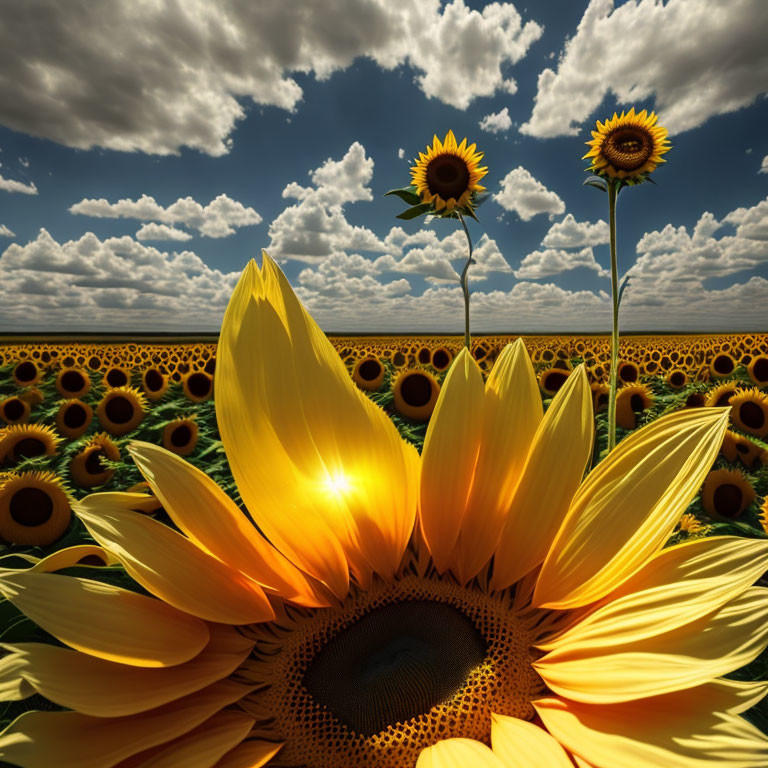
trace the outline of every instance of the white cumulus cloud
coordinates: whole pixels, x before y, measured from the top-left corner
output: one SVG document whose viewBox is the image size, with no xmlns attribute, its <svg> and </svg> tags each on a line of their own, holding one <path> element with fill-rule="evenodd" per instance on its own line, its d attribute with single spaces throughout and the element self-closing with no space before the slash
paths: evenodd
<svg viewBox="0 0 768 768">
<path fill-rule="evenodd" d="M 298 0 L 147 2 L 120 0 L 102 3 L 85 0 L 36 0 L 34 25 L 25 3 L 5 3 L 0 31 L 0 123 L 12 129 L 81 149 L 98 146 L 121 151 L 139 151 L 161 155 L 176 153 L 184 146 L 215 156 L 226 154 L 232 145 L 231 133 L 250 103 L 296 112 L 304 94 L 293 74 L 311 74 L 320 82 L 366 56 L 384 70 L 406 65 L 425 96 L 464 110 L 474 99 L 517 90 L 509 71 L 544 32 L 534 21 L 524 22 L 512 3 L 493 2 L 478 12 L 459 0 L 444 3 L 439 0 L 336 0 L 329 2 Z"/>
<path fill-rule="evenodd" d="M 152 222 L 143 225 L 136 233 L 135 238 L 140 241 L 160 241 L 164 240 L 173 241 L 189 241 L 193 236 L 189 233 L 183 230 L 164 224 L 159 224 Z"/>
<path fill-rule="evenodd" d="M 763 0 L 641 0 L 630 0 L 615 8 L 613 0 L 591 0 L 574 36 L 568 40 L 556 70 L 548 68 L 540 72 L 532 116 L 519 130 L 524 134 L 544 138 L 581 133 L 581 124 L 596 110 L 607 96 L 614 96 L 620 104 L 629 106 L 653 98 L 662 123 L 673 135 L 700 126 L 711 117 L 744 108 L 768 90 L 768 46 L 765 39 L 768 28 L 768 4 Z"/>
<path fill-rule="evenodd" d="M 609 243 L 609 228 L 607 222 L 600 220 L 594 223 L 586 222 L 577 222 L 572 214 L 567 214 L 561 221 L 554 223 L 543 239 L 541 244 L 549 248 L 575 248 L 605 244 Z"/>
<path fill-rule="evenodd" d="M 28 184 L 16 180 L 6 179 L 0 174 L 0 190 L 4 190 L 13 193 L 18 193 L 30 195 L 37 195 L 38 191 L 33 181 Z"/>
<path fill-rule="evenodd" d="M 6 225 L 0 225 L 0 236 L 9 237 L 11 238 L 15 237 L 14 232 L 9 229 Z"/>
<path fill-rule="evenodd" d="M 497 203 L 507 210 L 517 213 L 523 221 L 528 221 L 536 215 L 546 213 L 552 216 L 564 213 L 565 205 L 561 198 L 554 192 L 548 189 L 540 182 L 533 177 L 529 171 L 520 166 L 507 174 L 501 182 L 501 191 L 492 196 Z"/>
<path fill-rule="evenodd" d="M 101 218 L 120 218 L 159 222 L 172 225 L 181 224 L 198 231 L 201 235 L 213 238 L 221 238 L 234 234 L 239 227 L 258 225 L 263 218 L 252 208 L 230 198 L 225 194 L 221 194 L 205 206 L 190 197 L 180 198 L 166 208 L 156 201 L 154 197 L 143 194 L 138 200 L 120 199 L 115 203 L 111 203 L 105 199 L 83 199 L 69 208 L 69 213 Z"/>
<path fill-rule="evenodd" d="M 556 275 L 579 267 L 583 267 L 594 271 L 601 277 L 610 277 L 610 272 L 599 265 L 596 261 L 591 247 L 586 247 L 577 252 L 570 252 L 558 249 L 549 248 L 543 251 L 535 251 L 527 255 L 523 260 L 519 268 L 515 272 L 515 276 L 519 279 L 538 279 Z"/>
<path fill-rule="evenodd" d="M 761 165 L 761 166 L 758 172 L 761 173 L 768 173 L 768 155 L 766 155 L 763 159 Z"/>
<path fill-rule="evenodd" d="M 499 133 L 507 131 L 512 127 L 512 121 L 509 112 L 508 107 L 505 107 L 497 113 L 492 113 L 487 115 L 480 121 L 479 126 L 482 130 L 493 133 Z"/>
</svg>

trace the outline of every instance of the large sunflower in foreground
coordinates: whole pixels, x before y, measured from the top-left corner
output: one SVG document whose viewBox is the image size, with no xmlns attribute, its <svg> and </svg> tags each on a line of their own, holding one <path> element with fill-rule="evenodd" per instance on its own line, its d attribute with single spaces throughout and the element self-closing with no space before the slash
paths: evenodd
<svg viewBox="0 0 768 768">
<path fill-rule="evenodd" d="M 597 131 L 592 131 L 592 141 L 586 143 L 590 146 L 590 150 L 583 159 L 590 159 L 590 171 L 597 174 L 619 179 L 640 180 L 648 175 L 660 164 L 667 161 L 661 157 L 671 148 L 667 139 L 668 132 L 666 128 L 657 125 L 657 114 L 645 110 L 635 115 L 634 106 L 628 113 L 622 112 L 619 117 L 615 112 L 613 118 L 601 123 L 597 121 Z"/>
<path fill-rule="evenodd" d="M 476 144 L 467 145 L 466 137 L 458 146 L 453 132 L 449 130 L 443 142 L 435 135 L 432 146 L 427 148 L 427 153 L 419 153 L 419 159 L 411 169 L 412 183 L 423 202 L 433 204 L 436 213 L 443 211 L 450 212 L 456 208 L 472 210 L 474 197 L 486 189 L 477 182 L 488 173 L 487 167 L 478 167 L 484 153 L 476 153 Z"/>
<path fill-rule="evenodd" d="M 724 409 L 697 409 L 666 416 L 630 435 L 582 481 L 594 440 L 591 394 L 583 368 L 574 370 L 543 415 L 536 379 L 522 340 L 504 349 L 486 383 L 466 349 L 454 360 L 430 423 L 421 459 L 383 412 L 357 389 L 330 343 L 301 305 L 277 266 L 265 255 L 262 268 L 248 264 L 227 309 L 220 338 L 215 384 L 217 420 L 238 490 L 257 528 L 208 476 L 159 446 L 134 442 L 130 452 L 179 533 L 133 510 L 140 496 L 121 493 L 94 493 L 75 507 L 97 542 L 150 594 L 138 594 L 86 579 L 35 571 L 2 571 L 1 592 L 63 645 L 15 644 L 0 664 L 3 698 L 20 700 L 36 692 L 73 712 L 25 712 L 0 737 L 0 758 L 27 768 L 253 768 L 265 765 L 319 768 L 644 768 L 764 767 L 768 756 L 768 739 L 738 715 L 766 694 L 768 683 L 737 682 L 723 677 L 756 657 L 768 641 L 768 590 L 750 586 L 768 567 L 768 542 L 716 536 L 661 549 L 713 463 L 728 422 Z"/>
</svg>

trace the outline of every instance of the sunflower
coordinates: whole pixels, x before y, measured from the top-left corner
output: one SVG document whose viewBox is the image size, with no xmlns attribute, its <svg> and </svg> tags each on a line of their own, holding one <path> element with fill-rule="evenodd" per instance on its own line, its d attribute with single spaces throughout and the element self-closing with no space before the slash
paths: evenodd
<svg viewBox="0 0 768 768">
<path fill-rule="evenodd" d="M 81 398 L 89 391 L 91 384 L 90 378 L 88 374 L 85 370 L 74 368 L 62 368 L 57 375 L 55 385 L 57 390 L 62 397 L 71 398 Z"/>
<path fill-rule="evenodd" d="M 41 456 L 54 456 L 57 452 L 57 447 L 61 440 L 52 426 L 37 424 L 11 425 L 0 430 L 0 464 L 7 463 L 15 463 L 21 460 Z"/>
<path fill-rule="evenodd" d="M 42 373 L 36 364 L 30 360 L 25 360 L 20 362 L 14 367 L 13 374 L 14 381 L 17 387 L 21 388 L 33 386 L 40 382 L 42 378 Z"/>
<path fill-rule="evenodd" d="M 629 361 L 620 361 L 618 366 L 617 373 L 619 381 L 625 384 L 629 384 L 637 382 L 640 377 L 640 367 L 635 362 Z"/>
<path fill-rule="evenodd" d="M 723 755 L 743 768 L 764 766 L 768 739 L 739 715 L 764 695 L 767 686 L 723 677 L 756 657 L 768 644 L 768 590 L 750 587 L 768 567 L 768 542 L 720 536 L 663 548 L 718 453 L 728 414 L 712 409 L 672 413 L 627 437 L 584 479 L 594 440 L 591 395 L 583 368 L 576 368 L 543 415 L 535 373 L 521 340 L 503 350 L 485 384 L 471 355 L 462 349 L 446 377 L 421 455 L 401 438 L 390 419 L 355 386 L 331 345 L 298 301 L 278 267 L 266 255 L 261 269 L 251 262 L 244 270 L 224 317 L 218 352 L 216 412 L 221 436 L 240 496 L 254 524 L 208 475 L 158 446 L 134 442 L 129 451 L 178 530 L 131 511 L 134 494 L 94 493 L 78 503 L 75 510 L 99 546 L 115 556 L 146 594 L 72 576 L 7 570 L 0 572 L 0 593 L 63 645 L 16 644 L 3 662 L 5 697 L 20 699 L 37 692 L 71 712 L 25 712 L 0 735 L 0 757 L 24 768 L 98 768 L 121 765 L 305 766 L 309 768 L 494 768 L 581 766 L 649 768 L 718 764 Z"/>
<path fill-rule="evenodd" d="M 104 373 L 102 381 L 104 387 L 108 389 L 113 389 L 127 386 L 130 384 L 131 372 L 129 368 L 121 365 L 116 365 L 108 368 Z"/>
<path fill-rule="evenodd" d="M 637 425 L 637 416 L 650 408 L 654 401 L 653 395 L 650 389 L 644 385 L 625 385 L 618 391 L 616 399 L 616 423 L 624 429 L 635 429 Z"/>
<path fill-rule="evenodd" d="M 763 449 L 759 446 L 747 438 L 743 436 L 728 430 L 725 434 L 721 448 L 721 453 L 729 463 L 733 463 L 740 460 L 746 467 L 750 467 L 754 464 L 755 460 L 759 459 Z"/>
<path fill-rule="evenodd" d="M 180 456 L 188 456 L 193 452 L 196 446 L 198 437 L 198 426 L 194 418 L 180 418 L 169 422 L 163 429 L 162 443 L 165 448 Z"/>
<path fill-rule="evenodd" d="M 707 395 L 706 402 L 706 406 L 723 407 L 728 406 L 733 398 L 739 391 L 740 383 L 735 381 L 730 381 L 719 385 L 710 390 Z"/>
<path fill-rule="evenodd" d="M 61 434 L 71 439 L 75 439 L 82 436 L 86 432 L 90 425 L 93 417 L 93 410 L 89 404 L 77 398 L 62 401 L 55 416 L 55 421 L 57 429 Z"/>
<path fill-rule="evenodd" d="M 665 380 L 668 386 L 673 389 L 676 390 L 682 389 L 688 382 L 688 375 L 681 369 L 677 368 L 670 371 L 667 375 Z"/>
<path fill-rule="evenodd" d="M 70 501 L 61 481 L 54 473 L 33 471 L 5 477 L 0 484 L 0 539 L 15 545 L 45 547 L 57 541 L 69 526 L 71 519 Z"/>
<path fill-rule="evenodd" d="M 736 362 L 730 354 L 726 353 L 720 353 L 713 358 L 710 364 L 709 368 L 711 375 L 717 378 L 722 378 L 731 375 L 734 371 L 736 366 Z"/>
<path fill-rule="evenodd" d="M 582 159 L 589 159 L 590 163 L 589 171 L 598 175 L 638 183 L 646 179 L 659 164 L 666 162 L 661 156 L 671 149 L 667 139 L 668 130 L 658 125 L 656 113 L 645 110 L 636 115 L 633 107 L 628 113 L 622 112 L 620 117 L 615 112 L 613 117 L 602 124 L 597 120 L 597 131 L 592 131 L 592 141 L 586 142 L 591 149 Z"/>
<path fill-rule="evenodd" d="M 754 389 L 737 392 L 730 400 L 731 412 L 731 420 L 737 429 L 763 439 L 768 436 L 768 396 L 755 387 Z"/>
<path fill-rule="evenodd" d="M 427 421 L 430 417 L 437 402 L 440 390 L 440 386 L 436 380 L 428 371 L 414 369 L 404 371 L 396 378 L 392 388 L 394 399 L 394 407 L 399 413 L 409 419 L 416 421 Z"/>
<path fill-rule="evenodd" d="M 152 401 L 158 401 L 163 397 L 169 386 L 169 378 L 158 368 L 152 367 L 143 371 L 142 376 L 142 388 L 147 398 Z"/>
<path fill-rule="evenodd" d="M 486 190 L 478 182 L 488 173 L 487 167 L 478 167 L 484 153 L 475 153 L 476 143 L 468 146 L 466 137 L 458 146 L 453 132 L 449 130 L 443 142 L 435 135 L 432 146 L 427 148 L 427 153 L 419 153 L 419 159 L 411 169 L 412 184 L 423 203 L 431 204 L 434 213 L 439 215 L 443 212 L 450 213 L 457 209 L 467 213 L 472 211 L 478 194 Z"/>
<path fill-rule="evenodd" d="M 213 391 L 213 377 L 204 371 L 193 371 L 183 376 L 182 381 L 183 390 L 186 397 L 193 402 L 199 403 L 211 398 Z"/>
<path fill-rule="evenodd" d="M 441 372 L 447 369 L 453 358 L 451 351 L 445 347 L 441 346 L 432 351 L 430 361 L 433 368 L 437 371 Z"/>
<path fill-rule="evenodd" d="M 120 450 L 105 432 L 93 436 L 78 454 L 74 456 L 70 462 L 69 471 L 70 476 L 75 483 L 83 487 L 90 487 L 102 485 L 110 480 L 114 474 L 114 469 L 107 467 L 100 460 L 104 458 L 113 461 L 120 461 Z"/>
<path fill-rule="evenodd" d="M 595 414 L 604 410 L 608 407 L 610 389 L 607 384 L 600 382 L 591 383 L 591 389 L 593 396 L 593 407 Z"/>
<path fill-rule="evenodd" d="M 768 385 L 768 356 L 761 355 L 753 358 L 750 362 L 747 368 L 748 375 L 754 384 L 759 387 L 764 387 Z"/>
<path fill-rule="evenodd" d="M 700 534 L 705 528 L 695 515 L 689 513 L 685 513 L 681 517 L 677 524 L 676 530 L 688 534 Z"/>
<path fill-rule="evenodd" d="M 134 387 L 122 386 L 107 391 L 96 408 L 96 414 L 101 426 L 114 436 L 121 436 L 136 429 L 145 416 L 146 406 L 146 401 L 142 393 Z"/>
<path fill-rule="evenodd" d="M 356 384 L 362 389 L 368 391 L 376 391 L 381 387 L 385 374 L 385 370 L 380 360 L 375 357 L 369 356 L 357 361 L 353 370 L 352 377 Z"/>
<path fill-rule="evenodd" d="M 755 500 L 755 491 L 748 479 L 741 471 L 721 469 L 710 472 L 704 481 L 701 497 L 702 506 L 709 516 L 717 520 L 731 520 L 739 518 L 743 512 Z"/>
<path fill-rule="evenodd" d="M 26 423 L 31 413 L 31 407 L 29 403 L 17 396 L 10 396 L 0 401 L 0 419 L 10 425 Z"/>
<path fill-rule="evenodd" d="M 541 390 L 546 397 L 551 397 L 564 385 L 572 371 L 557 366 L 545 369 L 540 372 L 538 377 Z"/>
</svg>

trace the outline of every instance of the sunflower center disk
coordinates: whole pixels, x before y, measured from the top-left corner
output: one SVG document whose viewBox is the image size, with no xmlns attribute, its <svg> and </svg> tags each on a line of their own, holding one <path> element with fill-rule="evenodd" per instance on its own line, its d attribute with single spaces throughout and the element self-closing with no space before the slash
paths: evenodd
<svg viewBox="0 0 768 768">
<path fill-rule="evenodd" d="M 652 154 L 652 137 L 646 132 L 637 127 L 619 129 L 609 135 L 603 150 L 606 157 L 615 168 L 626 171 L 632 171 L 641 167 Z"/>
<path fill-rule="evenodd" d="M 391 584 L 375 583 L 370 591 L 354 590 L 339 607 L 315 610 L 287 608 L 286 615 L 271 625 L 254 625 L 256 648 L 242 678 L 260 686 L 243 706 L 265 724 L 261 737 L 284 742 L 280 764 L 318 768 L 414 768 L 420 751 L 442 739 L 461 737 L 489 742 L 492 712 L 530 720 L 536 714 L 530 702 L 546 690 L 530 663 L 538 656 L 532 649 L 536 629 L 513 612 L 509 593 L 491 595 L 476 587 L 461 587 L 450 581 L 410 574 Z"/>
<path fill-rule="evenodd" d="M 304 686 L 312 696 L 352 730 L 363 735 L 375 734 L 394 724 L 427 712 L 434 706 L 453 697 L 463 686 L 469 673 L 484 660 L 487 646 L 481 634 L 468 618 L 452 606 L 428 601 L 411 601 L 384 606 L 370 613 L 332 639 L 314 659 L 304 677 Z"/>
<path fill-rule="evenodd" d="M 457 156 L 451 155 L 441 155 L 432 160 L 427 167 L 426 172 L 427 186 L 432 194 L 436 194 L 446 201 L 452 198 L 458 200 L 464 192 L 468 189 L 470 177 L 466 162 Z"/>
</svg>

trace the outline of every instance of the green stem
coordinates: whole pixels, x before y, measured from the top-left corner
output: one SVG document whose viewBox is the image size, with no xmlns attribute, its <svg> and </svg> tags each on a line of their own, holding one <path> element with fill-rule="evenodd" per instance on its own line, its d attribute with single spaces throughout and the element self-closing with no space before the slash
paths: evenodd
<svg viewBox="0 0 768 768">
<path fill-rule="evenodd" d="M 616 246 L 616 230 L 615 211 L 619 184 L 616 179 L 606 178 L 609 201 L 609 220 L 611 264 L 611 281 L 613 310 L 612 329 L 612 340 L 610 374 L 610 388 L 608 410 L 608 449 L 609 453 L 615 446 L 616 442 L 616 410 L 617 376 L 619 349 L 619 331 L 618 327 L 619 307 L 618 272 Z"/>
<path fill-rule="evenodd" d="M 465 233 L 468 242 L 469 252 L 467 261 L 461 274 L 461 286 L 464 294 L 465 312 L 465 346 L 470 351 L 470 324 L 469 301 L 469 293 L 467 276 L 470 265 L 475 263 L 472 258 L 473 248 L 469 232 L 463 216 L 460 212 L 456 211 Z"/>
</svg>

